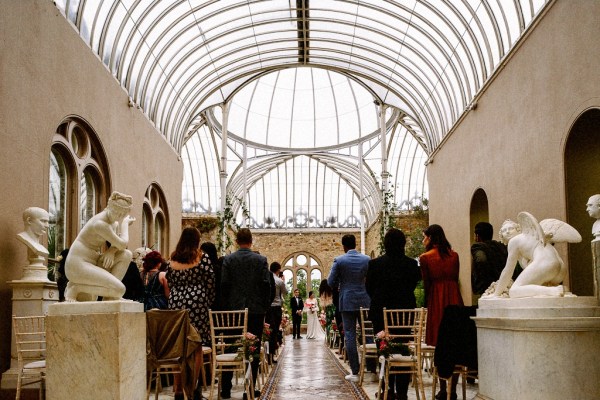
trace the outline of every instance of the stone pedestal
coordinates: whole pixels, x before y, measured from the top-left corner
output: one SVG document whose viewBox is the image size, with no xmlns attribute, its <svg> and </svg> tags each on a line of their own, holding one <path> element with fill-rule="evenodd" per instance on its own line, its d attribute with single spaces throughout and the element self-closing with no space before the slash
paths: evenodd
<svg viewBox="0 0 600 400">
<path fill-rule="evenodd" d="M 81 399 L 141 400 L 146 398 L 146 325 L 143 304 L 130 301 L 95 302 L 58 303 L 50 307 L 46 323 L 47 341 L 47 377 L 46 384 L 48 400 Z"/>
<path fill-rule="evenodd" d="M 474 319 L 477 327 L 479 372 L 479 390 L 477 399 L 496 400 L 526 399 L 530 400 L 587 399 L 598 398 L 600 390 L 600 308 L 596 297 L 561 297 L 557 298 L 494 299 L 480 299 L 477 315 Z"/>
<path fill-rule="evenodd" d="M 43 280 L 34 281 L 32 280 L 18 280 L 6 282 L 13 288 L 12 305 L 12 315 L 21 316 L 30 316 L 45 315 L 48 311 L 49 306 L 58 302 L 59 297 L 56 283 L 49 281 L 45 276 Z M 11 358 L 10 369 L 2 373 L 1 388 L 4 389 L 16 388 L 17 372 L 17 361 L 16 348 L 14 336 L 11 331 Z"/>
<path fill-rule="evenodd" d="M 594 287 L 594 294 L 598 299 L 600 305 L 600 240 L 596 240 L 591 242 L 591 247 L 593 259 L 593 264 L 592 269 L 593 267 Z"/>
</svg>

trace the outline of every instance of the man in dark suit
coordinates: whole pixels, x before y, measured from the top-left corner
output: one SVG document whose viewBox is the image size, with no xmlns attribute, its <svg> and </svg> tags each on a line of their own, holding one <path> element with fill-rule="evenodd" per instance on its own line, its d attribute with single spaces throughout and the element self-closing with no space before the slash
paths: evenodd
<svg viewBox="0 0 600 400">
<path fill-rule="evenodd" d="M 346 353 L 349 361 L 352 373 L 346 376 L 346 380 L 354 382 L 358 382 L 360 365 L 356 343 L 356 324 L 359 317 L 359 311 L 361 307 L 370 308 L 370 299 L 365 287 L 365 280 L 368 268 L 369 257 L 360 253 L 356 249 L 356 239 L 354 235 L 347 234 L 342 237 L 342 244 L 345 254 L 335 258 L 333 265 L 328 278 L 328 284 L 333 288 L 339 286 L 339 306 L 343 321 Z"/>
<path fill-rule="evenodd" d="M 270 283 L 273 279 L 268 267 L 267 258 L 251 250 L 252 242 L 252 235 L 249 229 L 241 228 L 236 235 L 236 240 L 239 250 L 227 256 L 223 260 L 221 275 L 221 284 L 222 306 L 224 310 L 239 310 L 248 309 L 248 321 L 247 330 L 256 336 L 260 343 L 264 327 L 265 315 L 271 304 L 275 292 Z M 223 372 L 221 398 L 226 399 L 231 398 L 232 372 Z M 252 362 L 252 375 L 255 383 L 260 359 L 256 357 Z M 260 391 L 256 390 L 255 397 L 260 396 Z M 248 397 L 244 393 L 244 398 Z"/>
<path fill-rule="evenodd" d="M 290 306 L 292 315 L 293 329 L 293 339 L 301 339 L 300 333 L 302 318 L 302 314 L 304 306 L 303 300 L 300 297 L 298 289 L 294 289 L 294 296 L 290 300 Z"/>
</svg>

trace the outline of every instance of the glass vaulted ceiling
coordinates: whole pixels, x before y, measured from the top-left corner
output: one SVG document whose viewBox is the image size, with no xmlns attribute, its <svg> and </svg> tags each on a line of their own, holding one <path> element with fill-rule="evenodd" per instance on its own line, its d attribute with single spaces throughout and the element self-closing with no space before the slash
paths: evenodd
<svg viewBox="0 0 600 400">
<path fill-rule="evenodd" d="M 355 226 L 362 202 L 367 224 L 372 223 L 381 205 L 380 180 L 389 173 L 398 208 L 406 208 L 428 193 L 424 163 L 475 100 L 495 70 L 545 5 L 552 2 L 541 0 L 243 0 L 58 0 L 54 2 L 133 99 L 184 160 L 183 211 L 216 212 L 220 203 L 219 166 L 222 117 L 219 105 L 228 102 L 231 110 L 228 120 L 227 193 L 231 193 L 236 211 L 241 207 L 235 199 L 244 197 L 255 227 Z M 377 104 L 385 104 L 386 148 L 382 151 Z M 382 159 L 387 159 L 386 171 L 382 171 Z M 365 167 L 359 169 L 361 152 Z"/>
</svg>

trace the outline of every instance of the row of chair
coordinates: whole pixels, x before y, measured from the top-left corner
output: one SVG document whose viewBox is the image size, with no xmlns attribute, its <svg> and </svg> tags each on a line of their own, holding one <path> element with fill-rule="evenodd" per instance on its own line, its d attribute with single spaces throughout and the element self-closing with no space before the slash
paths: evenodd
<svg viewBox="0 0 600 400">
<path fill-rule="evenodd" d="M 424 344 L 427 314 L 427 308 L 388 310 L 384 308 L 384 330 L 390 340 L 396 340 L 407 344 L 412 354 L 408 355 L 392 354 L 387 358 L 379 356 L 372 324 L 369 318 L 369 310 L 361 307 L 360 316 L 360 341 L 358 348 L 360 359 L 360 365 L 359 386 L 363 383 L 365 370 L 369 359 L 378 359 L 380 366 L 377 397 L 387 399 L 388 389 L 384 382 L 389 382 L 389 375 L 400 374 L 410 374 L 412 377 L 417 399 L 426 399 L 423 382 L 423 370 L 427 371 L 432 377 L 433 381 L 432 390 L 432 398 L 435 398 L 436 382 L 440 377 L 434 361 L 435 347 Z M 477 377 L 477 371 L 465 365 L 457 364 L 452 374 L 460 376 L 462 383 L 463 400 L 466 400 L 466 379 Z M 440 378 L 446 381 L 449 388 L 452 377 L 447 378 Z M 450 400 L 451 392 L 447 390 L 447 400 Z"/>
</svg>

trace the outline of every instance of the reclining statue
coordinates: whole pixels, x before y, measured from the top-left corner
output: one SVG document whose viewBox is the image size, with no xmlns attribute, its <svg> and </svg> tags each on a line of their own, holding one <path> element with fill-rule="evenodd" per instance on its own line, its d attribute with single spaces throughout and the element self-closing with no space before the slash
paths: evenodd
<svg viewBox="0 0 600 400">
<path fill-rule="evenodd" d="M 132 197 L 114 191 L 110 197 L 106 208 L 91 218 L 84 226 L 71 246 L 66 260 L 65 269 L 66 276 L 69 280 L 65 293 L 65 301 L 91 301 L 96 300 L 96 296 L 102 296 L 104 300 L 120 300 L 125 292 L 125 286 L 121 281 L 132 259 L 132 252 L 127 249 L 129 238 L 128 231 L 129 225 L 136 219 L 128 215 L 132 205 Z"/>
<path fill-rule="evenodd" d="M 561 284 L 566 276 L 567 268 L 552 244 L 562 242 L 576 243 L 582 240 L 581 235 L 572 227 L 566 223 L 555 219 L 546 219 L 539 223 L 535 217 L 527 212 L 520 212 L 517 219 L 522 232 L 514 236 L 508 241 L 508 257 L 504 268 L 491 296 L 499 297 L 505 292 L 510 282 L 513 273 L 518 260 L 523 270 L 508 291 L 510 298 L 517 298 L 539 296 L 550 296 L 554 297 L 563 296 L 564 290 Z"/>
</svg>

